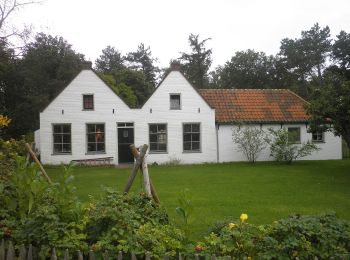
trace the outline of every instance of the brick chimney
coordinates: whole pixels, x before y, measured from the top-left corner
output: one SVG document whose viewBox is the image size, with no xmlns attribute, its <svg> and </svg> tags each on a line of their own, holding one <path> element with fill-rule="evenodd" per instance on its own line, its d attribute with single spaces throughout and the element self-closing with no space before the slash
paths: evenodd
<svg viewBox="0 0 350 260">
<path fill-rule="evenodd" d="M 92 62 L 90 61 L 85 61 L 84 63 L 83 61 L 82 68 L 83 69 L 87 70 L 92 69 Z"/>
<path fill-rule="evenodd" d="M 180 71 L 181 69 L 181 64 L 180 62 L 176 60 L 172 60 L 170 63 L 170 71 Z"/>
</svg>

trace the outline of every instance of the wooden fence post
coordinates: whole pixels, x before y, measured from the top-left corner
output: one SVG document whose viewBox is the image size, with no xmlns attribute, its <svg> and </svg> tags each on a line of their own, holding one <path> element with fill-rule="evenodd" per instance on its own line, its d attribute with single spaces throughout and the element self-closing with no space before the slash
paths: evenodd
<svg viewBox="0 0 350 260">
<path fill-rule="evenodd" d="M 70 260 L 69 253 L 68 249 L 66 249 L 64 255 L 64 260 Z"/>
<path fill-rule="evenodd" d="M 119 250 L 117 260 L 122 260 L 123 259 L 123 255 L 121 250 L 120 252 Z"/>
<path fill-rule="evenodd" d="M 57 260 L 57 257 L 55 248 L 53 248 L 52 251 L 50 260 Z"/>
<path fill-rule="evenodd" d="M 109 260 L 109 256 L 107 250 L 105 250 L 105 251 L 102 255 L 103 260 Z"/>
<path fill-rule="evenodd" d="M 135 253 L 132 252 L 131 255 L 131 260 L 137 260 L 137 258 L 135 254 Z"/>
<path fill-rule="evenodd" d="M 20 248 L 19 254 L 19 258 L 18 259 L 22 260 L 26 260 L 26 249 L 24 244 L 22 244 Z"/>
<path fill-rule="evenodd" d="M 33 260 L 33 248 L 32 244 L 30 244 L 28 250 L 27 256 L 27 260 Z"/>
<path fill-rule="evenodd" d="M 35 162 L 36 162 L 40 169 L 42 173 L 49 183 L 50 184 L 52 184 L 52 182 L 50 178 L 47 174 L 45 170 L 40 162 L 37 158 L 35 154 L 32 150 L 29 144 L 27 143 L 25 144 L 30 154 Z"/>
<path fill-rule="evenodd" d="M 5 244 L 4 239 L 2 239 L 0 247 L 0 260 L 5 260 Z"/>
<path fill-rule="evenodd" d="M 11 240 L 9 243 L 9 244 L 6 256 L 6 260 L 15 260 L 16 257 L 14 248 Z"/>
<path fill-rule="evenodd" d="M 148 148 L 148 145 L 144 144 L 141 149 L 140 156 L 136 158 L 136 162 L 135 163 L 132 171 L 130 175 L 127 183 L 124 190 L 124 193 L 128 193 L 135 178 L 137 174 L 138 170 L 140 167 L 146 152 Z"/>
<path fill-rule="evenodd" d="M 95 260 L 95 255 L 93 251 L 91 249 L 89 252 L 88 259 L 91 260 Z"/>
</svg>

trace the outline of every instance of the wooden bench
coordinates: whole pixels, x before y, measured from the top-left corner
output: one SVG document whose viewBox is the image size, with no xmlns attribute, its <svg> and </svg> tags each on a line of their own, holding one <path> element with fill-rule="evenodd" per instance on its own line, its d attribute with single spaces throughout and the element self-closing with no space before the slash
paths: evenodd
<svg viewBox="0 0 350 260">
<path fill-rule="evenodd" d="M 96 166 L 103 165 L 111 165 L 113 160 L 113 157 L 104 157 L 100 158 L 96 158 L 86 159 L 72 160 L 72 162 L 74 162 L 78 165 Z"/>
</svg>

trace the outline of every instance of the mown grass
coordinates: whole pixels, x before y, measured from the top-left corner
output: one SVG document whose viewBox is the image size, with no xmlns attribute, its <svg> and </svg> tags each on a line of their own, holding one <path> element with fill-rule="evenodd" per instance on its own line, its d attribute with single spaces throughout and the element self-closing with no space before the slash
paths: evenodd
<svg viewBox="0 0 350 260">
<path fill-rule="evenodd" d="M 200 165 L 164 166 L 153 166 L 149 168 L 151 177 L 162 203 L 166 208 L 171 218 L 176 221 L 176 214 L 175 209 L 178 205 L 179 192 L 187 187 L 193 195 L 194 212 L 191 221 L 191 229 L 194 238 L 202 236 L 208 229 L 209 225 L 228 216 L 238 217 L 243 212 L 248 214 L 250 222 L 258 224 L 269 223 L 294 213 L 307 214 L 317 214 L 332 211 L 337 212 L 338 216 L 350 220 L 350 160 L 340 160 L 336 161 L 301 161 L 288 165 L 271 162 L 265 162 L 253 164 L 241 163 L 208 164 Z M 102 190 L 102 185 L 122 190 L 130 173 L 130 168 L 121 169 L 112 167 L 76 167 L 74 171 L 77 193 L 82 201 L 87 201 L 89 195 L 98 196 Z M 142 188 L 142 180 L 140 174 L 134 183 L 133 192 L 140 192 Z M 48 173 L 54 178 L 61 171 L 60 167 L 47 167 Z"/>
</svg>

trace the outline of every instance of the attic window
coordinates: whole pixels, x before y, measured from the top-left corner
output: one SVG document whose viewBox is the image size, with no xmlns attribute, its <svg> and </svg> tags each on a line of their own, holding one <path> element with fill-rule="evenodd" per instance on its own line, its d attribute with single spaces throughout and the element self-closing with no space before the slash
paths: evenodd
<svg viewBox="0 0 350 260">
<path fill-rule="evenodd" d="M 181 108 L 181 99 L 180 94 L 170 94 L 170 109 L 173 110 L 180 110 Z"/>
<path fill-rule="evenodd" d="M 93 95 L 91 94 L 85 94 L 87 95 L 83 95 L 83 109 L 86 110 L 93 110 L 94 108 L 94 104 Z"/>
</svg>

